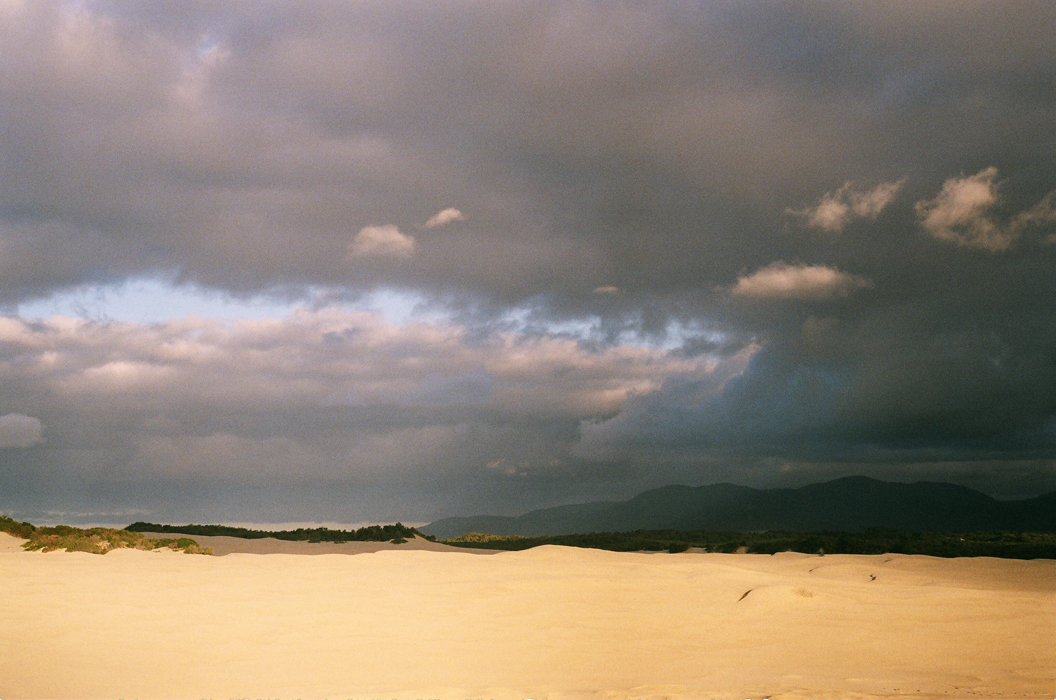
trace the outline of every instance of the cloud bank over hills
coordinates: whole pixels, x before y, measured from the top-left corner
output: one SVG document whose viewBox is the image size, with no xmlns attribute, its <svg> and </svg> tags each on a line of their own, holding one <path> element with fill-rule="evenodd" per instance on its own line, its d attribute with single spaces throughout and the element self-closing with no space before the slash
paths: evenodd
<svg viewBox="0 0 1056 700">
<path fill-rule="evenodd" d="M 557 503 L 621 497 L 670 482 L 795 485 L 846 474 L 954 480 L 1003 498 L 1056 489 L 1056 98 L 1056 11 L 1047 3 L 934 5 L 488 4 L 453 2 L 212 5 L 3 1 L 0 10 L 0 232 L 0 494 L 0 511 L 141 511 L 230 519 L 428 519 L 463 511 L 516 512 Z M 274 318 L 164 317 L 165 295 L 154 299 L 161 320 L 19 316 L 18 308 L 74 292 L 92 295 L 142 280 L 237 300 L 274 300 L 297 310 Z M 378 293 L 414 300 L 415 318 L 363 312 L 356 303 Z"/>
</svg>

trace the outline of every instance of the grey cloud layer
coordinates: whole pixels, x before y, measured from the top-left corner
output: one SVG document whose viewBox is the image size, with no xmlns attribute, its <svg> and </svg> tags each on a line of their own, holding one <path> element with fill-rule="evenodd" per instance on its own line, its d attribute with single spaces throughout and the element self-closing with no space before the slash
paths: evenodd
<svg viewBox="0 0 1056 700">
<path fill-rule="evenodd" d="M 1053 488 L 1056 338 L 1056 91 L 1056 9 L 1046 2 L 929 4 L 523 3 L 55 3 L 8 0 L 0 8 L 0 302 L 9 305 L 76 285 L 157 276 L 241 295 L 325 288 L 349 296 L 381 287 L 413 290 L 452 313 L 455 353 L 497 353 L 507 313 L 528 313 L 537 341 L 516 351 L 533 367 L 557 351 L 603 363 L 632 350 L 626 340 L 667 343 L 668 353 L 628 356 L 609 390 L 564 368 L 549 379 L 502 382 L 477 359 L 456 362 L 427 380 L 377 356 L 365 384 L 323 351 L 297 349 L 278 385 L 271 383 L 284 344 L 243 351 L 239 387 L 228 387 L 209 363 L 179 365 L 145 356 L 90 361 L 92 342 L 168 348 L 173 330 L 78 327 L 73 374 L 10 375 L 0 412 L 41 420 L 43 442 L 0 452 L 30 483 L 36 460 L 113 472 L 176 470 L 182 455 L 218 474 L 256 463 L 339 477 L 337 453 L 420 480 L 434 462 L 483 473 L 479 486 L 543 470 L 558 443 L 569 473 L 522 497 L 560 500 L 584 474 L 616 484 L 677 473 L 690 482 L 717 473 L 670 466 L 759 459 L 762 484 L 771 458 L 818 465 L 952 464 L 1013 490 L 1029 461 L 1032 488 Z M 699 374 L 698 363 L 739 363 L 742 373 L 718 388 Z M 547 329 L 584 321 L 598 325 L 591 343 L 578 344 Z M 331 417 L 344 409 L 381 428 L 349 433 Z M 345 400 L 320 408 L 320 386 L 351 384 Z M 451 420 L 424 419 L 447 394 L 460 396 Z M 121 380 L 165 389 L 110 396 L 102 388 Z M 406 337 L 405 345 L 435 360 L 436 337 Z M 509 418 L 485 437 L 476 426 L 494 412 Z M 59 411 L 61 390 L 87 398 Z M 517 509 L 514 487 L 495 503 Z M 643 384 L 624 402 L 630 376 Z M 683 342 L 669 330 L 699 329 Z"/>
<path fill-rule="evenodd" d="M 57 318 L 43 323 L 0 318 L 0 410 L 16 407 L 41 419 L 15 413 L 0 416 L 0 449 L 34 447 L 46 470 L 58 470 L 74 481 L 231 480 L 253 485 L 322 481 L 397 486 L 415 480 L 434 485 L 499 466 L 524 476 L 569 465 L 569 452 L 578 421 L 615 414 L 630 394 L 654 391 L 668 375 L 705 375 L 715 367 L 710 359 L 678 357 L 658 350 L 627 346 L 587 348 L 575 340 L 504 333 L 480 340 L 456 325 L 390 325 L 374 314 L 328 310 L 299 312 L 284 320 L 228 323 L 193 318 L 150 326 Z M 422 489 L 407 485 L 407 501 L 422 507 Z M 10 471 L 24 455 L 0 452 Z M 41 446 L 41 422 L 47 425 L 47 442 Z M 359 508 L 368 507 L 361 497 L 350 497 Z"/>
</svg>

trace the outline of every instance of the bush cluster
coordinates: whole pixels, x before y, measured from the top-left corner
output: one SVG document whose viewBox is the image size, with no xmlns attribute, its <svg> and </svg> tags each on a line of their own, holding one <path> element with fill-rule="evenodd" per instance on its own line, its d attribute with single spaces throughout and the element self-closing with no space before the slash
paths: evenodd
<svg viewBox="0 0 1056 700">
<path fill-rule="evenodd" d="M 63 549 L 69 552 L 79 551 L 97 554 L 104 554 L 113 549 L 130 548 L 144 550 L 153 550 L 166 548 L 191 554 L 213 554 L 212 548 L 203 548 L 194 540 L 186 537 L 171 539 L 148 539 L 139 533 L 126 530 L 100 527 L 84 529 L 63 525 L 39 528 L 25 522 L 19 523 L 10 518 L 0 516 L 0 530 L 27 540 L 22 546 L 25 550 L 47 552 Z"/>
<path fill-rule="evenodd" d="M 0 516 L 0 532 L 5 532 L 21 539 L 28 539 L 36 529 L 33 525 L 27 522 L 18 522 L 11 518 L 4 516 Z"/>
</svg>

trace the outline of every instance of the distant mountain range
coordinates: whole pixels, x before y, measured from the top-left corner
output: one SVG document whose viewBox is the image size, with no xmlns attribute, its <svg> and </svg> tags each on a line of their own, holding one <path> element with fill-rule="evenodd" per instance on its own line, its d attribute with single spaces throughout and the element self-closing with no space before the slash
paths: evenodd
<svg viewBox="0 0 1056 700">
<path fill-rule="evenodd" d="M 960 531 L 1005 530 L 1056 532 L 1056 492 L 1024 500 L 1000 501 L 966 487 L 936 482 L 891 483 L 857 475 L 794 489 L 756 489 L 726 483 L 695 487 L 674 485 L 646 491 L 628 501 L 588 503 L 541 509 L 516 517 L 490 516 L 456 517 L 441 519 L 419 529 L 423 533 L 441 538 L 455 537 L 468 532 L 528 536 L 663 529 L 745 531 L 774 530 L 807 531 L 858 531 L 875 526 L 910 531 Z"/>
</svg>

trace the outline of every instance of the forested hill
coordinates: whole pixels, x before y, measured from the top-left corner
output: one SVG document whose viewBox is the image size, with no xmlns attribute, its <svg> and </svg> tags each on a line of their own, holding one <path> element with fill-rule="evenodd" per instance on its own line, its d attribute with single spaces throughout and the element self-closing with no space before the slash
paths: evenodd
<svg viewBox="0 0 1056 700">
<path fill-rule="evenodd" d="M 1003 502 L 963 486 L 935 482 L 891 483 L 857 475 L 794 489 L 758 489 L 727 484 L 694 487 L 674 485 L 647 491 L 627 501 L 590 503 L 537 510 L 518 517 L 486 516 L 444 518 L 419 529 L 424 533 L 441 538 L 455 537 L 468 532 L 530 536 L 641 530 L 800 531 L 859 531 L 876 526 L 908 531 L 1019 531 L 1056 532 L 1056 492 L 1029 499 Z"/>
</svg>

